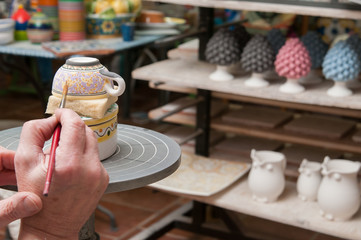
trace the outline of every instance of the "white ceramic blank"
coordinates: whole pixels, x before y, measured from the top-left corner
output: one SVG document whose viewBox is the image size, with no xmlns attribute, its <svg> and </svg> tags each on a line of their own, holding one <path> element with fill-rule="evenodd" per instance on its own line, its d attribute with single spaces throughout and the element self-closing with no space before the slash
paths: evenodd
<svg viewBox="0 0 361 240">
<path fill-rule="evenodd" d="M 352 90 L 351 90 L 346 86 L 346 82 L 335 82 L 333 86 L 327 90 L 327 94 L 330 96 L 335 97 L 344 97 L 349 96 L 353 94 Z"/>
<path fill-rule="evenodd" d="M 294 94 L 303 92 L 304 90 L 305 92 L 305 87 L 298 83 L 298 79 L 292 79 L 288 78 L 285 83 L 280 86 L 279 90 L 284 93 Z"/>
<path fill-rule="evenodd" d="M 245 80 L 245 85 L 249 87 L 258 88 L 260 88 L 265 87 L 269 85 L 269 82 L 264 79 L 262 73 L 252 73 L 251 77 L 249 79 Z"/>
<path fill-rule="evenodd" d="M 343 159 L 331 159 L 326 156 L 322 165 L 322 173 L 323 177 L 319 188 L 317 197 L 320 210 L 321 216 L 328 220 L 335 221 L 344 221 L 350 219 L 358 210 L 360 206 L 360 187 L 357 176 L 360 169 L 361 163 L 356 161 L 352 161 Z"/>
<path fill-rule="evenodd" d="M 317 162 L 308 161 L 307 159 L 303 159 L 303 160 L 299 168 L 299 172 L 300 174 L 297 180 L 297 190 L 299 198 L 304 201 L 315 201 L 317 198 L 318 189 L 322 179 L 321 170 L 321 163 Z"/>
<path fill-rule="evenodd" d="M 252 167 L 248 177 L 248 186 L 252 193 L 252 197 L 254 201 L 265 203 L 275 202 L 284 190 L 285 186 L 285 177 L 284 173 L 286 165 L 286 159 L 284 154 L 278 152 L 262 150 L 263 151 L 257 151 L 252 149 L 251 153 L 252 163 Z"/>
<path fill-rule="evenodd" d="M 234 79 L 234 76 L 228 71 L 228 67 L 227 66 L 223 66 L 217 65 L 216 71 L 215 71 L 211 74 L 210 74 L 209 78 L 214 81 L 230 81 Z"/>
</svg>

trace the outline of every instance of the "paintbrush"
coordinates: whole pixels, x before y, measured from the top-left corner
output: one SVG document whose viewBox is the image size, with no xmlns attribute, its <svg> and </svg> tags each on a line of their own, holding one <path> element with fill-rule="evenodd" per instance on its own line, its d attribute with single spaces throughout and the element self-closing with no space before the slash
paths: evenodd
<svg viewBox="0 0 361 240">
<path fill-rule="evenodd" d="M 44 196 L 48 196 L 50 185 L 52 178 L 53 173 L 55 169 L 55 159 L 56 149 L 58 145 L 60 137 L 61 128 L 61 124 L 59 123 L 58 123 L 53 134 L 53 136 L 50 153 L 49 163 L 46 178 L 46 180 L 43 193 Z M 66 81 L 63 87 L 62 98 L 60 104 L 59 103 L 59 108 L 64 108 L 65 104 L 68 87 L 67 83 Z"/>
</svg>

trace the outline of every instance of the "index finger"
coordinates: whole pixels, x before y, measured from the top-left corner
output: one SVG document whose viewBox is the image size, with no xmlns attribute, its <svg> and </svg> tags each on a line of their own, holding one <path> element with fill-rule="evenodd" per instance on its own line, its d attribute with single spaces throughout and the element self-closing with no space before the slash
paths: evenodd
<svg viewBox="0 0 361 240">
<path fill-rule="evenodd" d="M 20 140 L 16 155 L 23 159 L 21 164 L 25 167 L 30 167 L 26 164 L 37 165 L 39 161 L 34 161 L 34 159 L 41 160 L 38 156 L 43 155 L 43 148 L 45 141 L 51 138 L 56 125 L 57 121 L 55 117 L 50 117 L 45 119 L 33 120 L 26 122 L 23 126 L 20 138 Z"/>
<path fill-rule="evenodd" d="M 56 117 L 59 121 L 62 127 L 60 137 L 59 148 L 63 148 L 70 152 L 79 152 L 79 150 L 83 153 L 85 146 L 85 125 L 84 121 L 80 118 L 78 114 L 73 111 L 69 109 L 57 109 L 55 112 Z"/>
<path fill-rule="evenodd" d="M 4 148 L 0 146 L 0 185 L 14 185 L 16 184 L 16 180 L 14 163 L 15 152 Z"/>
<path fill-rule="evenodd" d="M 0 146 L 0 171 L 1 171 L 5 169 L 10 170 L 14 170 L 14 163 L 15 151 L 9 150 Z"/>
</svg>

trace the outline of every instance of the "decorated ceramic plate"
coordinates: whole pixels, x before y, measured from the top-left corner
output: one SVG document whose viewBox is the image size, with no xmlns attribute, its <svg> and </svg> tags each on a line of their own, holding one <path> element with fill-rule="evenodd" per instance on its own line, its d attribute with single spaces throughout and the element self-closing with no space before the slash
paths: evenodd
<svg viewBox="0 0 361 240">
<path fill-rule="evenodd" d="M 163 23 L 137 23 L 137 25 L 139 28 L 146 29 L 169 29 L 178 27 L 181 25 L 185 24 L 186 22 L 184 19 L 178 18 L 165 17 Z"/>
<path fill-rule="evenodd" d="M 180 167 L 171 175 L 164 179 L 150 185 L 155 188 L 168 191 L 186 194 L 202 196 L 210 196 L 226 188 L 243 176 L 250 168 L 250 164 L 238 161 L 230 161 L 212 158 L 207 158 L 184 152 L 182 154 Z"/>
</svg>

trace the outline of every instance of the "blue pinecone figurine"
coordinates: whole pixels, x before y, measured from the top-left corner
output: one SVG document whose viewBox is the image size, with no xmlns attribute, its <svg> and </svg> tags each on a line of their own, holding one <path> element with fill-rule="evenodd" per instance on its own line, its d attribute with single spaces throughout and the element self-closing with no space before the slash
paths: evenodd
<svg viewBox="0 0 361 240">
<path fill-rule="evenodd" d="M 323 73 L 326 78 L 335 81 L 334 87 L 330 88 L 327 93 L 331 96 L 338 97 L 348 96 L 352 94 L 352 91 L 347 88 L 345 83 L 350 80 L 355 79 L 359 74 L 361 69 L 360 60 L 356 51 L 350 44 L 345 41 L 339 41 L 328 51 L 326 55 L 322 64 L 323 69 Z"/>
</svg>

